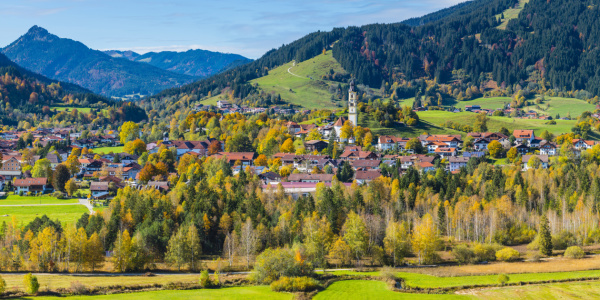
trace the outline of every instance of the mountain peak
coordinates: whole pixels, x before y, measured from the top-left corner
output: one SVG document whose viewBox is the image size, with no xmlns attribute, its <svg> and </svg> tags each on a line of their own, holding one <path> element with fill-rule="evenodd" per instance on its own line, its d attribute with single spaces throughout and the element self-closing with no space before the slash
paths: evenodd
<svg viewBox="0 0 600 300">
<path fill-rule="evenodd" d="M 31 27 L 26 34 L 27 35 L 48 35 L 49 33 L 47 30 L 39 26 L 35 25 Z"/>
</svg>

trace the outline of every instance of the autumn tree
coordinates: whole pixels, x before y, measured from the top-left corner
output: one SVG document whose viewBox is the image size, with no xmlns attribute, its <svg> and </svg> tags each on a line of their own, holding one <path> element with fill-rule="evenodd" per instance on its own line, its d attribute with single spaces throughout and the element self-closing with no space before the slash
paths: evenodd
<svg viewBox="0 0 600 300">
<path fill-rule="evenodd" d="M 119 135 L 121 144 L 125 144 L 130 141 L 132 141 L 138 138 L 139 138 L 140 130 L 139 126 L 137 123 L 129 121 L 130 122 L 125 122 L 121 127 L 121 129 Z"/>
<path fill-rule="evenodd" d="M 78 187 L 74 178 L 72 178 L 68 180 L 65 185 L 65 189 L 68 195 L 72 197 L 78 189 Z"/>
<path fill-rule="evenodd" d="M 264 154 L 260 154 L 254 161 L 254 165 L 257 166 L 267 166 L 268 164 L 267 158 Z"/>
<path fill-rule="evenodd" d="M 71 174 L 75 174 L 79 173 L 81 168 L 81 164 L 79 161 L 78 157 L 75 155 L 70 155 L 67 159 L 64 164 L 66 165 L 70 173 Z"/>
<path fill-rule="evenodd" d="M 137 155 L 141 155 L 142 153 L 147 151 L 146 148 L 146 144 L 139 138 L 132 141 L 127 142 L 123 148 L 123 152 L 130 154 Z"/>
<path fill-rule="evenodd" d="M 414 252 L 417 256 L 420 264 L 427 263 L 432 263 L 437 260 L 437 256 L 436 251 L 438 243 L 438 238 L 437 231 L 434 225 L 433 219 L 430 214 L 426 214 L 422 219 L 419 225 L 415 226 L 412 236 L 412 247 Z"/>
<path fill-rule="evenodd" d="M 128 230 L 124 230 L 123 232 L 119 234 L 115 242 L 113 249 L 113 254 L 112 256 L 114 268 L 119 272 L 124 272 L 131 269 L 133 264 L 134 249 L 133 242 Z"/>
<path fill-rule="evenodd" d="M 332 240 L 333 235 L 330 224 L 325 217 L 320 218 L 316 212 L 313 212 L 312 216 L 306 217 L 303 222 L 302 231 L 305 238 L 304 241 L 308 257 L 313 261 L 315 266 L 323 267 L 326 265 L 326 261 L 325 257 L 329 250 Z"/>
<path fill-rule="evenodd" d="M 415 154 L 423 153 L 424 149 L 422 145 L 420 140 L 417 138 L 411 138 L 406 144 L 405 149 L 408 150 L 412 150 Z"/>
<path fill-rule="evenodd" d="M 256 231 L 255 231 L 250 218 L 247 218 L 246 222 L 242 225 L 240 237 L 240 242 L 239 244 L 241 252 L 245 259 L 246 263 L 246 267 L 249 269 L 250 264 L 252 257 L 256 252 L 257 248 L 258 238 Z"/>
<path fill-rule="evenodd" d="M 410 234 L 407 222 L 390 222 L 386 229 L 386 232 L 384 240 L 384 249 L 388 256 L 392 257 L 393 265 L 395 266 L 402 262 L 403 258 L 409 254 L 410 250 Z"/>
<path fill-rule="evenodd" d="M 495 140 L 494 140 L 490 142 L 487 147 L 488 150 L 490 155 L 495 158 L 498 158 L 501 154 L 503 150 L 503 146 L 502 145 L 499 141 Z"/>
<path fill-rule="evenodd" d="M 315 128 L 314 128 L 310 130 L 308 135 L 306 136 L 305 140 L 308 141 L 316 140 L 320 140 L 322 137 L 318 130 Z"/>
<path fill-rule="evenodd" d="M 514 162 L 518 155 L 518 153 L 515 147 L 511 147 L 507 153 L 507 158 L 510 160 L 508 161 Z"/>
<path fill-rule="evenodd" d="M 286 153 L 294 153 L 295 151 L 294 142 L 291 138 L 287 138 L 281 146 L 280 149 L 281 152 Z"/>
<path fill-rule="evenodd" d="M 485 132 L 488 130 L 487 125 L 488 118 L 486 112 L 482 112 L 478 114 L 477 115 L 476 120 L 473 127 L 474 131 L 479 132 Z"/>
<path fill-rule="evenodd" d="M 366 230 L 366 226 L 364 222 L 360 216 L 353 212 L 350 212 L 345 223 L 344 222 L 343 230 L 344 234 L 343 235 L 344 240 L 350 248 L 356 261 L 356 264 L 359 265 L 363 254 L 366 252 L 367 248 L 368 238 Z"/>
<path fill-rule="evenodd" d="M 343 125 L 340 130 L 340 138 L 343 139 L 350 139 L 353 135 L 353 128 L 351 122 L 347 120 Z"/>
<path fill-rule="evenodd" d="M 342 265 L 347 265 L 351 262 L 352 256 L 352 251 L 348 245 L 341 236 L 333 244 L 329 252 L 329 256 L 334 259 L 338 262 L 337 266 Z"/>
<path fill-rule="evenodd" d="M 90 268 L 93 273 L 96 268 L 100 268 L 103 264 L 105 259 L 104 254 L 104 248 L 101 240 L 97 232 L 94 232 L 89 238 L 86 243 L 85 258 L 85 264 Z"/>
</svg>

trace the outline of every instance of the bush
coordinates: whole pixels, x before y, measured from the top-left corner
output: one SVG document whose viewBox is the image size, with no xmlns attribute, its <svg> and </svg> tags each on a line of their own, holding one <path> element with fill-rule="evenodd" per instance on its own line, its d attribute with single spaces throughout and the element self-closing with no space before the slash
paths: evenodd
<svg viewBox="0 0 600 300">
<path fill-rule="evenodd" d="M 268 284 L 284 276 L 290 277 L 305 276 L 311 274 L 313 269 L 311 263 L 305 263 L 305 260 L 299 254 L 289 249 L 267 249 L 258 256 L 255 263 L 253 278 L 256 282 Z"/>
<path fill-rule="evenodd" d="M 63 193 L 59 191 L 55 191 L 50 195 L 58 199 L 64 199 L 65 197 L 64 193 Z"/>
<path fill-rule="evenodd" d="M 200 278 L 199 283 L 202 288 L 207 288 L 211 286 L 211 282 L 209 276 L 208 270 L 202 270 L 200 274 Z"/>
<path fill-rule="evenodd" d="M 273 291 L 280 292 L 309 292 L 317 289 L 320 285 L 318 281 L 313 278 L 309 277 L 281 277 L 281 278 L 271 283 L 270 287 Z"/>
<path fill-rule="evenodd" d="M 71 282 L 71 288 L 70 286 L 71 293 L 73 293 L 75 295 L 85 295 L 89 293 L 89 291 L 87 287 L 83 284 L 77 281 L 73 282 Z"/>
<path fill-rule="evenodd" d="M 498 277 L 498 282 L 502 285 L 506 284 L 510 279 L 508 278 L 510 277 L 505 274 L 500 274 Z"/>
<path fill-rule="evenodd" d="M 380 272 L 380 277 L 384 280 L 394 280 L 397 278 L 396 275 L 397 270 L 391 267 L 386 266 L 382 268 Z"/>
<path fill-rule="evenodd" d="M 508 247 L 505 248 L 496 252 L 496 259 L 500 261 L 506 261 L 506 262 L 519 260 L 520 256 L 520 255 L 518 251 L 512 248 Z"/>
<path fill-rule="evenodd" d="M 474 251 L 469 248 L 465 245 L 457 245 L 452 251 L 452 253 L 459 264 L 470 264 L 476 262 L 477 259 L 475 254 Z"/>
<path fill-rule="evenodd" d="M 580 247 L 576 246 L 571 246 L 566 249 L 564 253 L 564 257 L 574 259 L 580 259 L 584 257 L 585 255 L 585 253 Z"/>
<path fill-rule="evenodd" d="M 542 257 L 540 253 L 538 252 L 534 252 L 528 255 L 528 260 L 532 262 L 540 262 Z"/>
<path fill-rule="evenodd" d="M 483 261 L 495 261 L 496 259 L 496 251 L 498 247 L 497 245 L 481 244 L 477 243 L 473 248 L 473 251 L 478 261 L 482 262 Z"/>
<path fill-rule="evenodd" d="M 2 277 L 0 275 L 0 295 L 5 292 L 6 287 L 6 283 Z"/>
<path fill-rule="evenodd" d="M 30 273 L 29 273 L 24 276 L 24 285 L 27 293 L 32 295 L 37 293 L 39 289 L 39 283 L 36 276 L 34 276 Z"/>
</svg>

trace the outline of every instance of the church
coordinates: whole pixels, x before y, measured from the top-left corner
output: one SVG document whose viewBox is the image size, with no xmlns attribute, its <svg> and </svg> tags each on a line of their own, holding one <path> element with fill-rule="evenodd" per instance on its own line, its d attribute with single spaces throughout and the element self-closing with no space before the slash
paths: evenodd
<svg viewBox="0 0 600 300">
<path fill-rule="evenodd" d="M 342 140 L 340 137 L 341 129 L 344 124 L 348 119 L 352 126 L 357 126 L 358 122 L 358 117 L 357 104 L 358 100 L 354 80 L 350 82 L 349 94 L 348 99 L 348 117 L 340 117 L 334 124 L 334 129 L 338 138 L 341 142 Z"/>
</svg>

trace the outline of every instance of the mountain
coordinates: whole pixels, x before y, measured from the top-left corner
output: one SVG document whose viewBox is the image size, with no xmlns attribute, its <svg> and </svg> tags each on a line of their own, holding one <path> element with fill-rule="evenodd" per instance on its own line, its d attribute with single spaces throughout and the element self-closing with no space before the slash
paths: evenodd
<svg viewBox="0 0 600 300">
<path fill-rule="evenodd" d="M 322 54 L 324 49 L 331 49 L 335 59 L 343 69 L 354 77 L 358 83 L 377 89 L 395 99 L 416 97 L 415 106 L 451 105 L 456 102 L 486 95 L 511 97 L 518 93 L 513 107 L 522 107 L 536 95 L 571 97 L 589 100 L 600 93 L 600 23 L 593 20 L 600 19 L 600 0 L 476 0 L 461 5 L 451 10 L 408 22 L 425 25 L 410 26 L 403 23 L 366 25 L 358 27 L 336 28 L 328 32 L 315 32 L 291 43 L 270 51 L 255 61 L 188 85 L 163 91 L 145 102 L 146 109 L 159 107 L 164 108 L 166 101 L 177 101 L 183 98 L 200 100 L 225 92 L 238 99 L 258 103 L 254 98 L 264 97 L 259 86 L 253 85 L 251 81 L 268 75 L 277 68 L 292 61 L 302 62 Z M 282 96 L 282 101 L 289 102 Z"/>
<path fill-rule="evenodd" d="M 34 25 L 27 33 L 8 46 L 2 49 L 3 53 L 14 62 L 25 68 L 53 79 L 69 82 L 82 86 L 96 93 L 108 96 L 121 96 L 129 94 L 153 94 L 162 90 L 194 81 L 194 77 L 171 72 L 146 64 L 112 57 L 100 51 L 93 50 L 81 43 L 69 39 L 61 38 L 51 34 L 47 30 Z"/>
<path fill-rule="evenodd" d="M 158 52 L 151 52 L 141 55 L 131 51 L 119 51 L 112 50 L 104 52 L 113 57 L 123 57 L 133 61 L 144 62 L 159 68 L 177 73 L 198 77 L 207 77 L 228 69 L 250 62 L 251 60 L 240 55 L 215 52 L 204 50 L 190 50 L 183 52 L 174 52 L 170 51 Z"/>
</svg>

